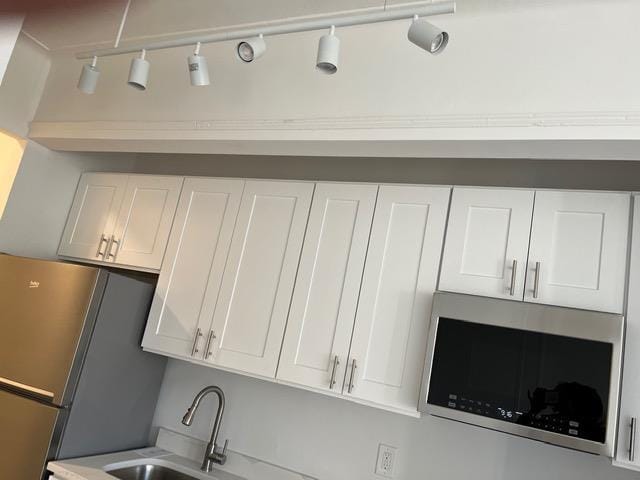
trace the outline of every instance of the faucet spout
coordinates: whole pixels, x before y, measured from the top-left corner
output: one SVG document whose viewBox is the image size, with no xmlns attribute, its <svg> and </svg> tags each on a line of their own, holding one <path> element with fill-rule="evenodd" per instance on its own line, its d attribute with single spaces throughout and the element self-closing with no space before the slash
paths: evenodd
<svg viewBox="0 0 640 480">
<path fill-rule="evenodd" d="M 182 422 L 185 426 L 191 426 L 195 413 L 199 406 L 202 399 L 210 393 L 216 394 L 218 398 L 218 407 L 214 422 L 210 441 L 207 446 L 203 463 L 201 469 L 206 472 L 212 471 L 214 463 L 222 465 L 226 462 L 226 455 L 228 440 L 225 443 L 224 447 L 221 452 L 217 445 L 217 439 L 225 406 L 225 398 L 224 393 L 220 387 L 216 386 L 208 386 L 201 390 L 195 397 L 191 405 L 183 417 Z"/>
</svg>

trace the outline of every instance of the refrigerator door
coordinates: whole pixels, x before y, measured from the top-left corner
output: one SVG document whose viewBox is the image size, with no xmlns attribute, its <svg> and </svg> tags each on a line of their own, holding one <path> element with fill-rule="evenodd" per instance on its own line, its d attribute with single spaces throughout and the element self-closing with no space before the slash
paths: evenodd
<svg viewBox="0 0 640 480">
<path fill-rule="evenodd" d="M 52 407 L 21 396 L 0 390 L 0 478 L 8 480 L 41 480 L 47 459 L 52 456 L 52 451 L 55 447 L 56 426 L 58 417 L 61 412 L 58 408 Z"/>
<path fill-rule="evenodd" d="M 83 359 L 83 347 L 90 337 L 102 290 L 107 273 L 101 275 L 99 269 L 55 262 L 0 255 L 0 389 L 17 391 L 57 405 L 65 404 L 71 399 L 77 375 Z"/>
</svg>

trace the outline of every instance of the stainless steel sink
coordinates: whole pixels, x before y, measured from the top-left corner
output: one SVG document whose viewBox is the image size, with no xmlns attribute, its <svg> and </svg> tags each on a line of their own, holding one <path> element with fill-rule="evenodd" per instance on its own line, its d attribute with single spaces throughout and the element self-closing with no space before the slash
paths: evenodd
<svg viewBox="0 0 640 480">
<path fill-rule="evenodd" d="M 147 464 L 148 465 L 137 465 L 108 471 L 107 473 L 121 480 L 198 480 L 197 478 L 172 469 L 164 466 Z"/>
</svg>

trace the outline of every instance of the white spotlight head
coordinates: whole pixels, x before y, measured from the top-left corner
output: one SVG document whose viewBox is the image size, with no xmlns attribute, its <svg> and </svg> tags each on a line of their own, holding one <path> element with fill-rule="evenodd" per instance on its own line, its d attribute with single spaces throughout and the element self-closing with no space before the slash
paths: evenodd
<svg viewBox="0 0 640 480">
<path fill-rule="evenodd" d="M 448 44 L 449 38 L 449 34 L 423 19 L 420 19 L 416 16 L 408 32 L 408 39 L 416 45 L 432 54 L 438 54 L 442 52 Z"/>
<path fill-rule="evenodd" d="M 332 25 L 330 33 L 322 36 L 319 41 L 316 66 L 318 70 L 326 74 L 335 74 L 338 69 L 340 42 L 339 38 L 335 34 L 335 26 Z"/>
<path fill-rule="evenodd" d="M 206 86 L 210 84 L 210 80 L 206 57 L 199 55 L 200 43 L 198 42 L 195 49 L 194 54 L 188 57 L 188 65 L 190 77 L 191 86 Z"/>
<path fill-rule="evenodd" d="M 83 65 L 80 77 L 78 83 L 77 88 L 81 91 L 86 94 L 93 94 L 96 88 L 100 73 L 99 69 L 96 67 L 97 61 L 97 57 L 93 57 L 92 63 Z"/>
<path fill-rule="evenodd" d="M 263 55 L 266 50 L 266 45 L 262 33 L 258 36 L 241 42 L 237 44 L 236 51 L 238 58 L 244 62 L 249 63 Z"/>
<path fill-rule="evenodd" d="M 129 75 L 128 84 L 133 87 L 140 90 L 146 90 L 147 86 L 150 64 L 145 58 L 147 52 L 143 49 L 139 58 L 134 58 L 131 63 Z"/>
</svg>

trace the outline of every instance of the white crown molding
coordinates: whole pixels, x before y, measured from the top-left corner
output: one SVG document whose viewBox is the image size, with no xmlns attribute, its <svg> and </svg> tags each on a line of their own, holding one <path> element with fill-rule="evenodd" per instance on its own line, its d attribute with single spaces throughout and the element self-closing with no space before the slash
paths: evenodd
<svg viewBox="0 0 640 480">
<path fill-rule="evenodd" d="M 222 153 L 306 155 L 409 156 L 431 157 L 436 156 L 480 156 L 542 158 L 591 158 L 640 159 L 640 112 L 635 111 L 617 112 L 562 112 L 518 114 L 343 117 L 157 121 L 120 121 L 32 122 L 29 137 L 51 148 L 70 150 L 181 152 L 190 153 Z M 600 148 L 594 148 L 594 141 L 600 142 Z"/>
<path fill-rule="evenodd" d="M 36 121 L 31 124 L 38 128 L 57 128 L 85 130 L 126 130 L 130 129 L 138 131 L 171 130 L 182 131 L 187 130 L 210 131 L 285 130 L 316 130 L 393 129 L 449 129 L 472 128 L 510 128 L 571 127 L 640 127 L 640 111 L 608 111 L 604 112 L 559 112 L 537 113 L 475 114 L 385 116 L 277 118 L 258 119 L 254 118 L 163 121 L 60 121 L 48 122 Z"/>
</svg>

